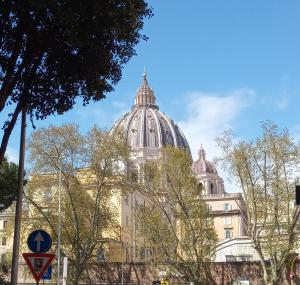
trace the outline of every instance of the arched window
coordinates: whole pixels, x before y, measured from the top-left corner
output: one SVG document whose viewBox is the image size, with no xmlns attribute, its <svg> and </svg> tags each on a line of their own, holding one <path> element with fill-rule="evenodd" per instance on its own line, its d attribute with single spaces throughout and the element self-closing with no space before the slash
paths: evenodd
<svg viewBox="0 0 300 285">
<path fill-rule="evenodd" d="M 210 183 L 210 193 L 213 194 L 218 194 L 217 188 L 215 184 L 214 183 Z"/>
</svg>

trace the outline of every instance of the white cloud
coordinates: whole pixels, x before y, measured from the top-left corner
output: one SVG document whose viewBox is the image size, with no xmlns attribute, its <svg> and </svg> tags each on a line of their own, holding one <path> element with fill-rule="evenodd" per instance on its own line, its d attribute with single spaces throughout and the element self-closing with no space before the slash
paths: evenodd
<svg viewBox="0 0 300 285">
<path fill-rule="evenodd" d="M 197 159 L 197 153 L 201 144 L 205 150 L 208 158 L 210 160 L 219 155 L 220 151 L 217 146 L 215 140 L 216 137 L 221 135 L 225 130 L 234 129 L 236 120 L 237 120 L 240 113 L 245 109 L 250 106 L 256 93 L 250 89 L 244 88 L 221 94 L 219 93 L 215 93 L 195 92 L 187 94 L 188 102 L 189 100 L 187 109 L 188 113 L 186 120 L 180 122 L 179 124 L 187 138 L 194 159 Z M 218 171 L 221 177 L 223 177 L 226 185 L 228 185 L 227 178 L 228 176 L 218 166 Z M 233 190 L 233 186 L 226 186 L 227 191 Z"/>
<path fill-rule="evenodd" d="M 125 109 L 127 107 L 125 103 L 123 102 L 117 101 L 113 101 L 112 104 L 115 108 L 121 109 Z"/>
<path fill-rule="evenodd" d="M 276 102 L 276 109 L 279 110 L 283 110 L 287 108 L 289 104 L 289 102 L 287 98 L 282 98 Z"/>
</svg>

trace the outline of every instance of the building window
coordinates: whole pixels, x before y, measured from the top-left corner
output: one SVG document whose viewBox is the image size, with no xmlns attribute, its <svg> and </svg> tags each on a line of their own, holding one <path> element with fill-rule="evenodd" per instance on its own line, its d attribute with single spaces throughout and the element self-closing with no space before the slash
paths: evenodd
<svg viewBox="0 0 300 285">
<path fill-rule="evenodd" d="M 7 242 L 7 238 L 6 237 L 2 237 L 2 246 L 6 246 Z"/>
<path fill-rule="evenodd" d="M 141 247 L 140 252 L 140 260 L 144 260 L 145 258 L 145 248 L 143 247 Z"/>
<path fill-rule="evenodd" d="M 126 216 L 126 226 L 128 226 L 129 222 L 128 216 Z"/>
<path fill-rule="evenodd" d="M 228 211 L 233 209 L 232 208 L 231 204 L 227 203 L 225 203 L 224 206 L 224 211 Z"/>
<path fill-rule="evenodd" d="M 7 221 L 3 221 L 3 228 L 4 230 L 7 226 Z"/>
<path fill-rule="evenodd" d="M 232 223 L 232 217 L 226 216 L 224 218 L 224 225 L 231 225 Z"/>
<path fill-rule="evenodd" d="M 236 260 L 236 256 L 230 255 L 226 255 L 226 262 L 235 262 Z"/>
<path fill-rule="evenodd" d="M 226 262 L 240 262 L 251 261 L 253 260 L 253 256 L 251 255 L 241 255 L 237 256 L 231 255 L 226 255 Z"/>
<path fill-rule="evenodd" d="M 232 236 L 232 230 L 230 229 L 225 229 L 225 239 L 230 239 Z"/>
</svg>

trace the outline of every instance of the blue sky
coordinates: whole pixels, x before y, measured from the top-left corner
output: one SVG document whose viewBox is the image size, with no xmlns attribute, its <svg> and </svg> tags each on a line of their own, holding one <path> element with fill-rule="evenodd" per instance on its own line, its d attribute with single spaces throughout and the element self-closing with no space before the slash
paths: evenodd
<svg viewBox="0 0 300 285">
<path fill-rule="evenodd" d="M 154 8 L 154 17 L 146 21 L 144 32 L 150 39 L 146 42 L 141 42 L 137 47 L 137 55 L 123 68 L 123 77 L 112 93 L 108 94 L 104 101 L 84 107 L 78 105 L 71 111 L 62 116 L 53 117 L 41 122 L 36 122 L 37 127 L 68 122 L 77 122 L 83 132 L 87 130 L 95 123 L 104 128 L 110 128 L 113 122 L 132 106 L 136 90 L 141 83 L 144 66 L 147 70 L 149 82 L 155 93 L 160 109 L 180 125 L 187 137 L 195 159 L 198 147 L 202 144 L 206 150 L 208 158 L 212 159 L 219 152 L 215 145 L 214 138 L 230 127 L 241 138 L 253 138 L 260 134 L 260 122 L 268 119 L 272 120 L 281 127 L 287 127 L 296 139 L 300 138 L 300 122 L 299 117 L 300 95 L 300 1 L 258 0 L 247 1 L 237 0 L 191 0 L 187 1 L 153 0 L 148 3 Z M 8 156 L 15 161 L 18 152 L 19 128 L 16 127 L 9 145 Z M 5 120 L 4 114 L 0 114 L 0 122 Z M 29 126 L 28 134 L 32 131 Z"/>
</svg>

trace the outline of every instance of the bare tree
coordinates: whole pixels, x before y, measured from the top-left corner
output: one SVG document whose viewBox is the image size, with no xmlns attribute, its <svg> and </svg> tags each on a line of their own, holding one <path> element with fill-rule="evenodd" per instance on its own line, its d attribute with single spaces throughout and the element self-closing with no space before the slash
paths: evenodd
<svg viewBox="0 0 300 285">
<path fill-rule="evenodd" d="M 236 142 L 233 137 L 232 132 L 227 132 L 221 137 L 217 139 L 219 145 L 223 151 L 223 161 L 226 168 L 241 188 L 244 196 L 246 207 L 248 223 L 248 233 L 259 256 L 263 270 L 264 280 L 266 284 L 279 284 L 279 280 L 297 245 L 297 221 L 299 217 L 299 212 L 297 208 L 294 204 L 294 193 L 296 178 L 299 173 L 300 159 L 300 149 L 298 144 L 294 143 L 287 130 L 280 131 L 277 126 L 270 122 L 262 124 L 263 135 L 254 141 L 242 141 Z"/>
</svg>

